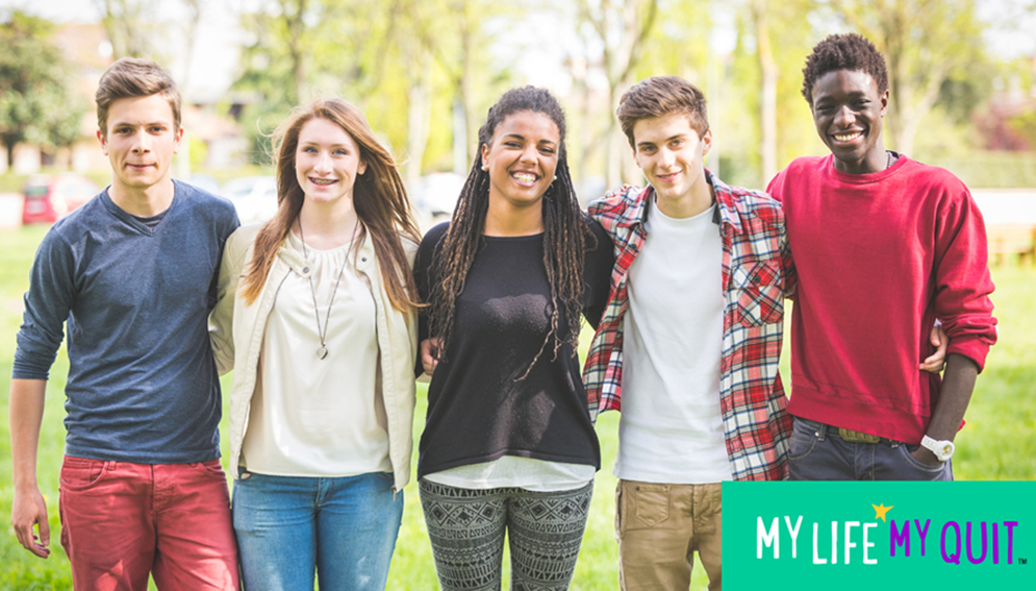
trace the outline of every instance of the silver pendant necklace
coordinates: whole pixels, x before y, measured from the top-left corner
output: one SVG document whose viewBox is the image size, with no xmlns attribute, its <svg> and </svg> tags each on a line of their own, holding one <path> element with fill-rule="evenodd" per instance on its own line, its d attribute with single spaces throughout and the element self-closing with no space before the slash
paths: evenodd
<svg viewBox="0 0 1036 591">
<path fill-rule="evenodd" d="M 312 295 L 320 345 L 316 352 L 318 359 L 323 360 L 327 357 L 329 352 L 326 343 L 326 335 L 329 324 L 329 320 L 334 299 L 342 277 L 344 273 L 344 264 L 337 274 L 337 278 L 330 297 L 328 308 L 323 327 L 321 325 L 314 283 L 311 272 L 308 277 Z M 304 258 L 309 262 L 308 250 L 305 243 L 304 234 L 300 218 L 298 221 L 300 232 L 300 239 L 302 243 Z"/>
</svg>

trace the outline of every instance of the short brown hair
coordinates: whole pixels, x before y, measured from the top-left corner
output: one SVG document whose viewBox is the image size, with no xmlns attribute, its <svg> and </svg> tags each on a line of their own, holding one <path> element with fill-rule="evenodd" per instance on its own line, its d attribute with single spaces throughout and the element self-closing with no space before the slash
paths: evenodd
<svg viewBox="0 0 1036 591">
<path fill-rule="evenodd" d="M 173 79 L 153 61 L 139 58 L 121 58 L 112 64 L 101 77 L 95 97 L 97 108 L 98 125 L 103 137 L 106 137 L 108 112 L 111 104 L 117 99 L 143 97 L 159 94 L 168 101 L 173 113 L 175 129 L 179 130 L 181 121 L 181 97 Z"/>
<path fill-rule="evenodd" d="M 631 146 L 636 149 L 633 131 L 635 124 L 639 120 L 663 116 L 672 113 L 681 113 L 687 115 L 691 126 L 701 138 L 709 128 L 706 103 L 703 93 L 695 86 L 682 78 L 675 76 L 658 76 L 648 78 L 631 87 L 621 98 L 616 114 Z"/>
</svg>

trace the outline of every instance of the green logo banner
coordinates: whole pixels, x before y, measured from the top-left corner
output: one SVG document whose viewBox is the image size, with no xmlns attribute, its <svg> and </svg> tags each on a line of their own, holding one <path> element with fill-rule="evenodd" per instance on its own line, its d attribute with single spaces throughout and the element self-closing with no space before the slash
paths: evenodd
<svg viewBox="0 0 1036 591">
<path fill-rule="evenodd" d="M 887 591 L 912 588 L 981 589 L 1036 589 L 1036 543 L 1036 482 L 729 482 L 723 484 L 723 586 L 728 591 L 808 588 L 813 582 L 836 582 L 838 591 Z"/>
</svg>

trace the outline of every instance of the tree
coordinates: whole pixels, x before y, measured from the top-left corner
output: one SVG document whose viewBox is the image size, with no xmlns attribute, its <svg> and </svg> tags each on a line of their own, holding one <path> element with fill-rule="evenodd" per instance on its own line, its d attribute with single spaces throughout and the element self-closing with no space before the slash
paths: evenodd
<svg viewBox="0 0 1036 591">
<path fill-rule="evenodd" d="M 616 119 L 611 114 L 621 96 L 632 84 L 636 68 L 643 54 L 644 46 L 652 31 L 659 11 L 658 0 L 578 0 L 577 33 L 587 54 L 570 58 L 571 63 L 597 67 L 602 71 L 607 82 L 607 103 L 609 107 L 609 115 L 596 134 L 594 140 L 587 145 L 578 171 L 585 169 L 585 163 L 597 146 L 604 146 L 607 151 L 605 162 L 605 173 L 607 186 L 617 186 L 623 178 L 622 153 L 627 141 L 619 131 Z M 595 48 L 600 48 L 600 59 L 590 53 Z M 582 84 L 583 93 L 589 94 L 590 89 Z M 583 104 L 588 104 L 589 96 L 584 96 Z M 635 172 L 627 170 L 625 176 L 629 177 Z"/>
<path fill-rule="evenodd" d="M 759 116 L 760 120 L 760 147 L 763 179 L 772 179 L 778 172 L 777 155 L 777 85 L 779 74 L 770 35 L 770 13 L 768 0 L 753 0 L 751 7 L 752 20 L 755 26 L 757 53 L 761 75 Z"/>
<path fill-rule="evenodd" d="M 240 118 L 250 123 L 245 128 L 250 137 L 252 146 L 250 160 L 257 164 L 266 164 L 272 161 L 270 132 L 307 93 L 311 64 L 320 33 L 326 26 L 325 4 L 317 0 L 266 0 L 258 4 L 255 11 L 243 13 L 241 17 L 242 27 L 250 38 L 241 50 L 241 72 L 232 87 L 236 90 L 254 93 L 260 100 L 246 107 Z"/>
<path fill-rule="evenodd" d="M 183 4 L 187 15 L 182 24 L 184 35 L 186 48 L 183 73 L 179 81 L 179 85 L 183 88 L 188 88 L 190 79 L 191 67 L 193 61 L 196 45 L 196 32 L 202 20 L 203 14 L 201 0 L 183 0 Z"/>
<path fill-rule="evenodd" d="M 983 58 L 983 23 L 977 18 L 974 0 L 829 0 L 831 6 L 849 27 L 870 39 L 886 58 L 889 72 L 890 100 L 886 121 L 890 132 L 892 148 L 911 155 L 914 140 L 923 119 L 938 101 L 942 86 L 954 73 Z"/>
<path fill-rule="evenodd" d="M 0 139 L 8 151 L 8 166 L 13 165 L 14 148 L 20 142 L 32 142 L 45 147 L 60 147 L 69 144 L 78 138 L 78 128 L 86 109 L 66 85 L 72 76 L 60 50 L 49 41 L 55 27 L 51 22 L 13 10 L 9 20 L 0 24 L 0 44 L 4 49 L 0 54 Z"/>
<path fill-rule="evenodd" d="M 111 45 L 114 58 L 131 57 L 152 58 L 156 46 L 155 37 L 160 31 L 155 15 L 158 11 L 158 0 L 93 0 L 102 15 L 102 22 Z"/>
<path fill-rule="evenodd" d="M 752 67 L 753 73 L 740 90 L 751 93 L 751 106 L 743 104 L 742 108 L 756 108 L 756 118 L 752 141 L 757 148 L 751 152 L 759 155 L 759 177 L 751 186 L 765 186 L 789 159 L 809 152 L 811 146 L 817 143 L 810 113 L 800 92 L 802 82 L 801 69 L 817 35 L 809 21 L 816 11 L 815 0 L 749 0 L 743 6 L 742 31 L 751 35 L 754 47 L 743 49 L 751 53 L 751 60 L 744 60 L 743 65 Z"/>
<path fill-rule="evenodd" d="M 514 23 L 520 15 L 520 9 L 512 5 L 491 0 L 401 0 L 408 5 L 406 12 L 408 22 L 400 30 L 400 42 L 407 44 L 406 38 L 412 34 L 420 40 L 420 50 L 418 54 L 434 61 L 447 77 L 448 88 L 453 94 L 452 110 L 457 114 L 453 140 L 463 146 L 455 152 L 468 155 L 465 159 L 455 158 L 454 170 L 466 175 L 467 162 L 476 157 L 478 124 L 481 118 L 480 106 L 494 93 L 487 50 L 489 42 L 483 29 L 486 23 L 505 18 Z M 408 66 L 426 67 L 419 62 Z"/>
</svg>

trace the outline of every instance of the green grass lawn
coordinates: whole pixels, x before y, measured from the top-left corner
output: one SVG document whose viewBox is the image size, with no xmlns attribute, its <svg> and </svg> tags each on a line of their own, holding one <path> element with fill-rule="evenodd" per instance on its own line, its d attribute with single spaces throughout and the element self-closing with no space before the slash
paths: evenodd
<svg viewBox="0 0 1036 591">
<path fill-rule="evenodd" d="M 956 477 L 961 480 L 1036 480 L 1036 323 L 1036 270 L 1009 266 L 994 269 L 996 315 L 1000 324 L 1000 342 L 992 349 L 967 414 L 967 425 L 958 438 L 958 450 L 954 460 Z M 36 559 L 18 545 L 9 522 L 12 493 L 7 395 L 0 393 L 0 518 L 6 524 L 0 538 L 0 590 L 72 589 L 67 559 L 58 542 L 58 472 L 63 450 L 63 386 L 68 364 L 63 351 L 52 371 L 39 452 L 39 477 L 41 490 L 47 499 L 52 532 L 51 557 L 45 560 Z M 591 512 L 572 589 L 617 590 L 617 553 L 613 531 L 615 479 L 611 474 L 617 443 L 618 413 L 605 413 L 596 425 L 601 442 L 603 469 L 598 474 Z M 28 285 L 28 269 L 45 228 L 33 227 L 0 231 L 0 391 L 8 391 L 16 332 L 21 321 L 22 296 Z M 416 487 L 411 484 L 405 490 L 406 508 L 389 579 L 389 589 L 437 589 L 434 568 Z M 420 434 L 426 405 L 423 384 L 419 384 L 415 438 Z M 697 567 L 691 588 L 704 590 L 706 582 L 702 569 Z M 229 379 L 224 379 L 224 390 L 229 391 Z M 788 375 L 786 360 L 783 374 Z"/>
</svg>

